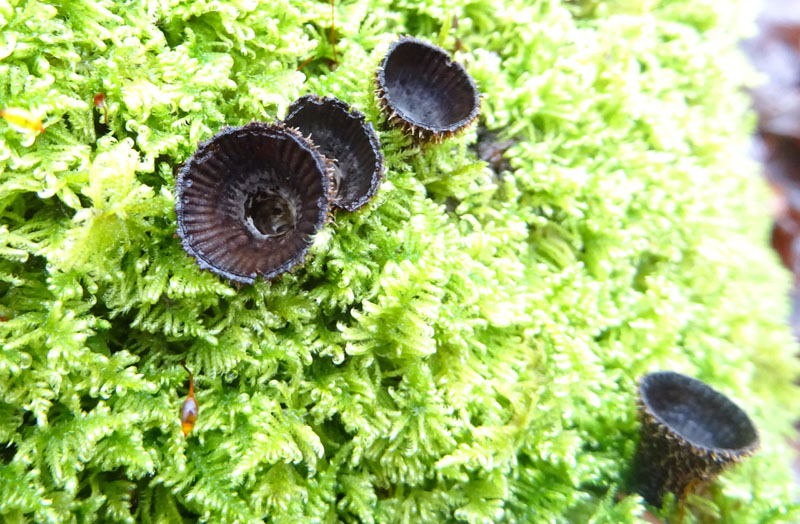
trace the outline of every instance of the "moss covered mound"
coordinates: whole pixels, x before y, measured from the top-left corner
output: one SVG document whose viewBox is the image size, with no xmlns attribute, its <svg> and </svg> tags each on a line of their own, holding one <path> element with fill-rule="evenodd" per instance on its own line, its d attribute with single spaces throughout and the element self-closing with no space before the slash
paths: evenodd
<svg viewBox="0 0 800 524">
<path fill-rule="evenodd" d="M 647 371 L 670 368 L 702 379 L 742 404 L 762 431 L 762 451 L 689 500 L 686 522 L 740 523 L 797 521 L 784 438 L 798 410 L 793 343 L 784 325 L 787 277 L 766 248 L 765 192 L 746 158 L 747 102 L 739 87 L 747 68 L 733 51 L 748 14 L 725 0 L 514 1 L 338 0 L 335 8 L 338 67 L 331 72 L 330 5 L 324 1 L 145 1 L 0 1 L 0 102 L 41 116 L 47 131 L 20 133 L 0 119 L 0 509 L 4 522 L 336 522 L 393 523 L 492 522 L 617 523 L 638 521 L 642 498 L 623 494 L 637 435 L 635 379 Z M 309 92 L 341 97 L 379 127 L 387 165 L 386 179 L 373 202 L 356 214 L 340 214 L 318 234 L 306 265 L 273 282 L 237 287 L 199 269 L 177 240 L 173 190 L 176 171 L 201 142 L 226 125 L 281 118 L 294 98 Z M 478 159 L 478 126 L 443 144 L 422 148 L 384 124 L 374 93 L 373 72 L 397 34 L 410 34 L 453 50 L 482 90 L 481 139 L 509 142 L 507 170 Z M 195 373 L 200 416 L 193 433 L 184 440 L 177 414 L 189 386 L 180 359 Z M 105 93 L 109 126 L 92 102 L 96 93 Z"/>
</svg>

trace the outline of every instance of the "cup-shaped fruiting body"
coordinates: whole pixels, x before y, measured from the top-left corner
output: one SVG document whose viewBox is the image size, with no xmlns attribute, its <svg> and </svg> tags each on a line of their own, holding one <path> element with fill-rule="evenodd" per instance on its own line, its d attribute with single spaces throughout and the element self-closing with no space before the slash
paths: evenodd
<svg viewBox="0 0 800 524">
<path fill-rule="evenodd" d="M 376 75 L 377 92 L 381 108 L 391 125 L 399 126 L 419 142 L 439 142 L 465 129 L 478 117 L 480 108 L 480 96 L 474 81 L 461 64 L 451 60 L 447 52 L 438 47 L 411 37 L 402 37 L 391 45 Z"/>
<path fill-rule="evenodd" d="M 333 177 L 334 205 L 349 211 L 354 211 L 362 207 L 376 194 L 383 176 L 383 156 L 380 149 L 380 142 L 371 123 L 366 123 L 364 114 L 336 98 L 306 95 L 293 102 L 284 121 L 286 125 L 296 128 L 304 136 L 309 136 L 322 154 L 333 163 Z"/>
<path fill-rule="evenodd" d="M 330 203 L 330 173 L 325 159 L 309 141 L 284 125 L 253 122 L 242 127 L 224 129 L 202 144 L 179 172 L 176 187 L 176 207 L 179 235 L 185 250 L 196 259 L 200 267 L 237 282 L 253 283 L 257 276 L 271 279 L 289 270 L 303 260 L 315 234 L 327 219 Z"/>
<path fill-rule="evenodd" d="M 728 398 L 699 380 L 678 373 L 665 371 L 650 373 L 640 380 L 638 392 L 638 411 L 641 424 L 641 437 L 634 461 L 633 481 L 635 489 L 652 505 L 660 506 L 664 495 L 671 491 L 681 500 L 696 487 L 708 481 L 728 466 L 754 453 L 759 445 L 758 432 L 746 413 Z"/>
</svg>

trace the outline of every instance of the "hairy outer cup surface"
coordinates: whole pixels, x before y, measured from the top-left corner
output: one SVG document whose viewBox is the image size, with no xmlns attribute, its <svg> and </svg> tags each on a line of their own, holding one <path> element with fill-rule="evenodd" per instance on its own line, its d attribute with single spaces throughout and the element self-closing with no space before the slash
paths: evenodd
<svg viewBox="0 0 800 524">
<path fill-rule="evenodd" d="M 701 381 L 675 372 L 662 371 L 648 374 L 641 379 L 638 394 L 639 417 L 641 422 L 641 438 L 634 461 L 634 487 L 651 505 L 660 506 L 664 495 L 670 491 L 683 498 L 695 487 L 709 480 L 728 466 L 754 453 L 759 445 L 758 432 L 746 413 L 729 399 Z"/>
</svg>

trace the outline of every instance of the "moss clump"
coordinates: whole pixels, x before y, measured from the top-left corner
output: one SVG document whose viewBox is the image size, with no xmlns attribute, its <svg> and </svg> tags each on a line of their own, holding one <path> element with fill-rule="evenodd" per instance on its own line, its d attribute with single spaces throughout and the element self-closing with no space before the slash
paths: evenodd
<svg viewBox="0 0 800 524">
<path fill-rule="evenodd" d="M 329 6 L 326 2 L 126 2 L 72 0 L 0 4 L 0 101 L 44 116 L 45 134 L 22 135 L 0 121 L 0 315 L 9 319 L 0 323 L 0 514 L 6 522 L 124 521 L 311 522 L 636 522 L 641 498 L 619 495 L 637 440 L 635 377 L 665 367 L 699 377 L 743 405 L 761 430 L 764 449 L 689 502 L 687 522 L 797 521 L 783 438 L 797 409 L 792 339 L 784 326 L 786 277 L 765 246 L 764 191 L 746 160 L 747 103 L 738 89 L 745 68 L 732 50 L 744 16 L 731 2 L 682 0 L 565 3 L 479 0 L 443 4 L 429 0 L 336 2 L 339 68 L 330 72 Z M 237 288 L 198 268 L 175 239 L 174 186 L 176 168 L 222 126 L 283 117 L 290 102 L 308 91 L 339 97 L 382 125 L 371 74 L 398 33 L 420 37 L 457 52 L 483 94 L 481 123 L 502 140 L 512 139 L 510 171 L 495 173 L 472 152 L 478 130 L 421 150 L 398 130 L 381 130 L 387 177 L 373 202 L 359 213 L 340 216 L 319 233 L 305 266 L 275 281 Z M 185 357 L 195 376 L 200 420 L 185 441 L 177 415 L 188 385 L 179 361 Z M 106 130 L 91 100 L 105 93 L 110 123 Z"/>
</svg>

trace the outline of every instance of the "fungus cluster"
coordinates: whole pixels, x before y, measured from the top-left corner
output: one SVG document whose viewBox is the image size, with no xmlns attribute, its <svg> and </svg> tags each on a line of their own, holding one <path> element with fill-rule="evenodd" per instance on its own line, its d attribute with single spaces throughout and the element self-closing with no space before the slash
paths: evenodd
<svg viewBox="0 0 800 524">
<path fill-rule="evenodd" d="M 272 279 L 290 270 L 303 261 L 316 233 L 323 226 L 333 207 L 352 212 L 361 208 L 376 194 L 383 176 L 383 157 L 376 131 L 362 113 L 336 98 L 305 95 L 292 104 L 284 121 L 279 123 L 252 122 L 242 127 L 225 128 L 201 144 L 179 173 L 176 185 L 176 209 L 179 234 L 184 250 L 196 259 L 200 267 L 236 282 L 253 283 L 257 277 Z M 375 75 L 379 104 L 390 125 L 398 126 L 420 143 L 441 141 L 463 130 L 478 117 L 480 98 L 474 82 L 462 65 L 452 61 L 444 50 L 416 39 L 404 37 L 393 43 Z"/>
<path fill-rule="evenodd" d="M 239 128 L 225 128 L 200 146 L 178 175 L 176 209 L 182 246 L 202 267 L 236 282 L 253 283 L 258 276 L 271 280 L 302 262 L 317 231 L 323 226 L 333 207 L 351 212 L 360 209 L 376 194 L 383 175 L 383 156 L 377 134 L 363 114 L 337 98 L 306 95 L 292 103 L 283 122 L 271 124 L 256 121 Z M 758 433 L 747 415 L 730 400 L 698 380 L 671 372 L 646 374 L 639 386 L 639 415 L 642 423 L 641 438 L 633 466 L 634 488 L 651 504 L 660 505 L 665 492 L 674 492 L 683 497 L 698 484 L 707 481 L 730 464 L 752 454 L 759 445 Z M 392 44 L 375 75 L 377 101 L 389 125 L 398 127 L 418 144 L 440 142 L 466 129 L 478 117 L 481 99 L 474 82 L 461 64 L 452 61 L 446 51 L 417 39 L 403 36 Z"/>
</svg>

